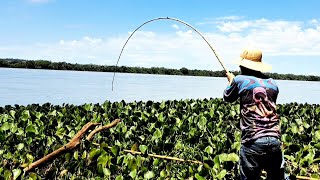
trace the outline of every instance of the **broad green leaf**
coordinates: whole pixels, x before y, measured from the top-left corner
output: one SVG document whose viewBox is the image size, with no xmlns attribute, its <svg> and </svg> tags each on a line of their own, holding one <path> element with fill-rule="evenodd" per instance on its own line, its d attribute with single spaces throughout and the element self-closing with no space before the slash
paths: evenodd
<svg viewBox="0 0 320 180">
<path fill-rule="evenodd" d="M 72 156 L 71 153 L 67 153 L 66 152 L 65 157 L 66 162 L 69 162 Z"/>
<path fill-rule="evenodd" d="M 285 158 L 290 161 L 294 161 L 295 160 L 294 156 L 290 155 L 284 155 Z"/>
<path fill-rule="evenodd" d="M 31 124 L 32 125 L 27 126 L 25 131 L 28 133 L 29 132 L 36 134 L 38 134 L 37 127 Z"/>
<path fill-rule="evenodd" d="M 222 179 L 226 176 L 227 172 L 224 168 L 217 176 L 218 179 Z"/>
<path fill-rule="evenodd" d="M 195 177 L 196 179 L 199 180 L 207 180 L 205 178 L 201 176 L 197 173 L 196 172 Z"/>
<path fill-rule="evenodd" d="M 154 175 L 153 171 L 149 171 L 145 173 L 144 176 L 145 179 L 151 179 L 155 176 Z"/>
<path fill-rule="evenodd" d="M 211 146 L 207 146 L 205 149 L 205 152 L 209 154 L 213 154 L 213 148 Z"/>
<path fill-rule="evenodd" d="M 36 112 L 36 115 L 37 119 L 41 119 L 41 118 L 44 114 L 40 112 Z"/>
<path fill-rule="evenodd" d="M 17 150 L 22 150 L 24 148 L 24 144 L 23 143 L 19 143 L 17 146 Z"/>
<path fill-rule="evenodd" d="M 10 124 L 7 122 L 3 123 L 3 124 L 0 129 L 2 131 L 6 131 L 10 129 L 11 128 L 11 124 Z"/>
<path fill-rule="evenodd" d="M 164 178 L 165 176 L 166 178 L 166 173 L 163 169 L 160 173 L 160 177 Z"/>
<path fill-rule="evenodd" d="M 28 137 L 26 141 L 26 144 L 29 145 L 33 142 L 33 138 L 32 137 Z"/>
<path fill-rule="evenodd" d="M 29 178 L 29 180 L 37 180 L 38 178 L 37 179 L 37 174 L 33 173 L 30 173 Z"/>
<path fill-rule="evenodd" d="M 297 134 L 299 131 L 298 127 L 296 125 L 292 125 L 291 128 L 291 132 L 295 134 Z"/>
<path fill-rule="evenodd" d="M 197 124 L 199 128 L 199 129 L 204 130 L 206 128 L 207 120 L 204 116 L 201 116 L 199 122 Z"/>
<path fill-rule="evenodd" d="M 84 151 L 82 155 L 82 159 L 86 159 L 87 155 L 87 151 Z"/>
<path fill-rule="evenodd" d="M 228 153 L 227 160 L 227 161 L 238 162 L 239 160 L 239 156 L 237 154 L 233 153 L 229 154 Z"/>
<path fill-rule="evenodd" d="M 11 116 L 11 117 L 15 118 L 15 116 L 16 112 L 14 110 L 10 110 L 10 112 L 9 112 Z"/>
<path fill-rule="evenodd" d="M 95 157 L 100 154 L 100 149 L 93 148 L 90 152 L 89 155 L 89 159 L 91 159 L 91 160 Z"/>
<path fill-rule="evenodd" d="M 12 133 L 16 133 L 18 130 L 18 128 L 16 124 L 12 124 L 12 126 L 10 130 Z"/>
<path fill-rule="evenodd" d="M 130 172 L 129 176 L 132 178 L 135 178 L 137 174 L 137 170 L 135 168 L 134 170 Z"/>
<path fill-rule="evenodd" d="M 232 149 L 234 149 L 238 151 L 239 151 L 241 147 L 241 143 L 239 142 L 234 142 L 233 146 L 232 144 Z"/>
<path fill-rule="evenodd" d="M 287 123 L 288 121 L 286 117 L 280 117 L 280 121 L 283 123 Z"/>
<path fill-rule="evenodd" d="M 103 172 L 105 176 L 110 176 L 111 175 L 111 171 L 107 168 L 103 168 Z"/>
<path fill-rule="evenodd" d="M 131 147 L 131 151 L 137 151 L 138 147 L 138 144 L 136 143 Z"/>
<path fill-rule="evenodd" d="M 228 160 L 228 155 L 224 153 L 219 155 L 219 160 L 220 162 L 224 162 Z"/>
<path fill-rule="evenodd" d="M 301 119 L 295 119 L 295 120 L 297 124 L 298 125 L 302 125 L 303 123 Z"/>
<path fill-rule="evenodd" d="M 78 156 L 79 151 L 75 151 L 73 156 L 75 160 L 78 160 L 78 158 L 79 154 Z"/>
<path fill-rule="evenodd" d="M 156 130 L 153 135 L 152 137 L 152 141 L 155 140 L 159 140 L 162 136 L 162 131 L 158 128 L 156 128 Z"/>
<path fill-rule="evenodd" d="M 303 123 L 304 128 L 308 129 L 309 127 L 310 129 L 310 125 L 306 122 Z"/>
<path fill-rule="evenodd" d="M 56 116 L 57 115 L 57 111 L 55 110 L 53 110 L 53 111 L 49 113 L 49 115 Z"/>
<path fill-rule="evenodd" d="M 18 178 L 21 174 L 22 170 L 21 172 L 21 169 L 15 169 L 11 172 L 13 173 L 13 178 L 14 180 Z"/>
<path fill-rule="evenodd" d="M 116 180 L 123 180 L 123 176 L 122 175 L 118 175 L 115 179 Z"/>
<path fill-rule="evenodd" d="M 57 112 L 58 116 L 63 117 L 64 116 L 63 113 L 59 112 Z"/>
<path fill-rule="evenodd" d="M 164 120 L 163 113 L 161 112 L 158 116 L 158 121 L 163 122 Z"/>
<path fill-rule="evenodd" d="M 155 167 L 159 165 L 159 159 L 154 159 L 153 163 L 153 167 L 154 165 Z"/>
<path fill-rule="evenodd" d="M 148 147 L 145 145 L 140 145 L 139 148 L 140 151 L 144 154 L 146 151 Z"/>
<path fill-rule="evenodd" d="M 30 118 L 30 114 L 29 110 L 24 110 L 22 114 L 21 119 L 22 121 L 26 121 Z"/>
<path fill-rule="evenodd" d="M 8 152 L 2 156 L 6 159 L 12 159 L 12 157 L 13 157 L 11 152 L 10 151 Z"/>
<path fill-rule="evenodd" d="M 5 170 L 4 173 L 4 177 L 6 180 L 10 180 L 12 178 L 12 174 L 11 171 L 7 170 Z"/>
<path fill-rule="evenodd" d="M 231 110 L 230 113 L 233 117 L 237 114 L 236 113 L 234 110 Z"/>
<path fill-rule="evenodd" d="M 24 133 L 24 131 L 22 129 L 18 128 L 16 133 L 15 134 L 19 136 L 23 135 Z"/>
<path fill-rule="evenodd" d="M 318 143 L 313 146 L 316 147 L 318 149 L 320 149 L 320 143 Z"/>
<path fill-rule="evenodd" d="M 102 167 L 106 167 L 107 164 L 109 160 L 108 156 L 104 154 L 101 154 L 98 158 L 97 162 L 98 160 L 98 165 L 101 165 Z"/>
<path fill-rule="evenodd" d="M 61 177 L 65 176 L 68 172 L 68 170 L 66 169 L 60 172 L 60 177 Z"/>
<path fill-rule="evenodd" d="M 214 159 L 214 167 L 216 168 L 220 168 L 220 164 L 219 155 L 216 155 Z"/>
<path fill-rule="evenodd" d="M 320 130 L 318 130 L 315 132 L 315 136 L 316 140 L 320 140 Z"/>
<path fill-rule="evenodd" d="M 116 146 L 112 146 L 111 151 L 116 157 L 118 152 L 118 147 Z"/>
<path fill-rule="evenodd" d="M 208 165 L 210 164 L 204 163 L 203 166 L 208 169 L 210 169 L 212 168 Z"/>
<path fill-rule="evenodd" d="M 59 130 L 58 130 L 55 135 L 59 137 L 61 139 L 65 138 L 64 137 L 63 129 Z"/>
<path fill-rule="evenodd" d="M 315 178 L 319 179 L 320 177 L 320 175 L 316 173 L 314 174 L 313 175 L 312 173 L 311 178 Z"/>
</svg>

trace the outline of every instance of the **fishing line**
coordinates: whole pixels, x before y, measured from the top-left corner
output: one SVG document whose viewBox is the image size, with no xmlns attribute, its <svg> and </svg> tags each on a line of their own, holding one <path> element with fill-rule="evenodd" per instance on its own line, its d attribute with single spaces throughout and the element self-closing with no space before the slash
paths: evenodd
<svg viewBox="0 0 320 180">
<path fill-rule="evenodd" d="M 114 73 L 112 81 L 112 90 L 113 92 L 114 80 L 115 76 L 117 67 L 120 59 L 125 47 L 127 44 L 129 40 L 137 30 L 138 30 L 144 25 L 154 21 L 161 20 L 170 20 L 178 22 L 183 24 L 189 27 L 201 36 L 202 38 L 208 45 L 213 52 L 216 57 L 225 71 L 228 73 L 230 73 L 229 72 L 222 60 L 221 61 L 218 55 L 214 49 L 211 45 L 199 31 L 189 24 L 181 20 L 175 18 L 165 17 L 160 17 L 158 18 L 152 19 L 148 21 L 145 22 L 133 31 L 126 41 L 123 47 L 122 48 L 117 61 L 114 71 Z"/>
</svg>

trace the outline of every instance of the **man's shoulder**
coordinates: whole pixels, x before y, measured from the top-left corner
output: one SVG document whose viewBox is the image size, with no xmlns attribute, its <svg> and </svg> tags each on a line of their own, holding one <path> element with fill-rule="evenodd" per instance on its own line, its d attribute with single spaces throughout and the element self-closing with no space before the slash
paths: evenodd
<svg viewBox="0 0 320 180">
<path fill-rule="evenodd" d="M 240 89 L 244 89 L 246 87 L 250 89 L 256 87 L 263 87 L 275 89 L 275 90 L 279 88 L 278 87 L 274 79 L 270 78 L 264 79 L 253 76 L 243 75 L 236 75 L 234 79 L 235 83 L 237 84 Z"/>
<path fill-rule="evenodd" d="M 260 80 L 264 81 L 270 81 L 274 82 L 276 81 L 272 78 L 264 78 L 264 79 L 253 76 L 245 75 L 236 75 L 235 78 L 235 80 L 239 81 L 244 80 L 245 80 L 262 81 Z"/>
<path fill-rule="evenodd" d="M 252 80 L 256 81 L 257 79 L 257 78 L 253 76 L 243 75 L 236 75 L 235 77 L 235 81 L 238 82 L 240 82 L 246 80 Z"/>
</svg>

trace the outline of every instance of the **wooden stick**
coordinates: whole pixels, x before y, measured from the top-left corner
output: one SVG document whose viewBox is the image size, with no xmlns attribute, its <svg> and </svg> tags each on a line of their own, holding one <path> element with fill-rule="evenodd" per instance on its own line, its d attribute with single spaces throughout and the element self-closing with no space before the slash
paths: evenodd
<svg viewBox="0 0 320 180">
<path fill-rule="evenodd" d="M 116 119 L 111 123 L 109 124 L 95 129 L 87 136 L 86 140 L 90 141 L 93 137 L 95 134 L 99 132 L 113 127 L 119 123 L 120 122 L 122 121 L 120 119 Z"/>
<path fill-rule="evenodd" d="M 320 180 L 320 179 L 313 178 L 301 176 L 296 176 L 296 179 L 299 180 Z"/>
<path fill-rule="evenodd" d="M 204 164 L 204 163 L 199 161 L 193 160 L 187 160 L 179 158 L 167 156 L 154 154 L 147 154 L 148 156 L 157 158 L 171 160 L 183 162 L 189 162 L 197 164 Z M 122 151 L 127 152 L 133 154 L 138 154 L 140 155 L 144 153 L 141 152 L 129 150 L 124 150 Z"/>
<path fill-rule="evenodd" d="M 25 174 L 35 168 L 51 159 L 60 154 L 66 151 L 73 149 L 80 144 L 80 141 L 83 135 L 92 127 L 99 125 L 101 123 L 97 123 L 89 122 L 85 125 L 84 125 L 82 129 L 72 138 L 70 142 L 49 154 L 38 160 L 32 163 L 24 169 Z"/>
<path fill-rule="evenodd" d="M 148 156 L 157 158 L 171 160 L 183 162 L 189 162 L 197 164 L 204 164 L 203 162 L 194 160 L 187 160 L 179 158 L 167 156 L 154 154 L 147 154 Z M 130 153 L 135 155 L 136 154 L 140 155 L 144 153 L 138 151 L 128 150 L 127 151 L 126 149 L 122 151 L 125 152 Z M 96 143 L 92 143 L 93 145 L 100 146 L 100 144 Z M 109 149 L 113 148 L 109 146 L 108 146 Z"/>
</svg>

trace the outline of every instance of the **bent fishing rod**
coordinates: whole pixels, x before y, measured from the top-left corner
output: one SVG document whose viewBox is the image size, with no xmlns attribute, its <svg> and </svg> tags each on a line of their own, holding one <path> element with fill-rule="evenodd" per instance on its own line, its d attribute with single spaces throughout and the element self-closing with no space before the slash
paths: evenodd
<svg viewBox="0 0 320 180">
<path fill-rule="evenodd" d="M 183 24 L 189 27 L 202 37 L 202 38 L 207 44 L 210 48 L 216 57 L 223 68 L 226 72 L 226 73 L 230 73 L 229 72 L 222 60 L 221 60 L 216 52 L 209 42 L 206 39 L 198 30 L 189 24 L 181 20 L 175 18 L 165 17 L 160 17 L 158 18 L 152 19 L 148 21 L 147 21 L 142 24 L 132 32 L 126 41 L 122 48 L 117 61 L 116 65 L 114 69 L 114 73 L 112 81 L 112 90 L 113 92 L 114 81 L 117 67 L 120 59 L 125 47 L 130 39 L 133 35 L 136 32 L 143 26 L 154 21 L 163 20 L 170 20 L 178 22 Z"/>
</svg>

